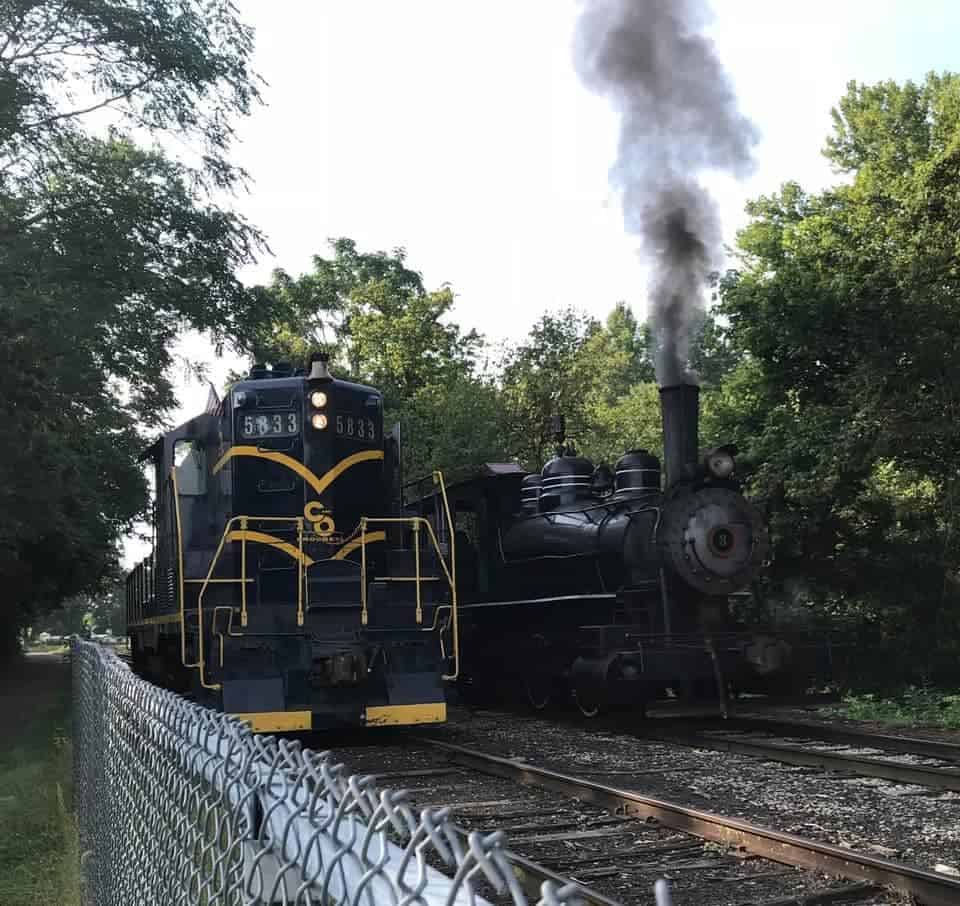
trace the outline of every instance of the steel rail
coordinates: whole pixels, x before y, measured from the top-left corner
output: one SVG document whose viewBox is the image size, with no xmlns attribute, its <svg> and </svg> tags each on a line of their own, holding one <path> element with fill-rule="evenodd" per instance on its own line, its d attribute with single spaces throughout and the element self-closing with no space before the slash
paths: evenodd
<svg viewBox="0 0 960 906">
<path fill-rule="evenodd" d="M 710 725 L 720 729 L 755 730 L 782 736 L 804 736 L 842 744 L 876 748 L 906 754 L 960 761 L 960 743 L 916 737 L 877 733 L 845 727 L 828 725 L 797 720 L 770 719 L 759 717 L 742 717 L 734 715 L 730 719 L 718 721 Z"/>
<path fill-rule="evenodd" d="M 551 881 L 561 887 L 571 884 L 576 884 L 578 898 L 589 906 L 622 906 L 621 902 L 610 899 L 599 892 L 579 882 L 563 876 L 542 865 L 508 850 L 507 855 L 516 878 L 528 896 L 538 899 L 541 895 L 541 885 L 546 881 Z"/>
<path fill-rule="evenodd" d="M 624 906 L 620 902 L 612 899 L 579 881 L 564 876 L 541 864 L 508 849 L 507 855 L 513 872 L 524 892 L 534 900 L 541 898 L 541 887 L 544 882 L 550 881 L 560 887 L 575 883 L 577 889 L 577 896 L 581 902 L 587 906 Z M 425 773 L 432 773 L 435 769 L 425 769 L 401 770 L 392 776 L 396 777 L 421 776 Z M 465 841 L 468 837 L 468 830 L 458 825 L 454 825 L 454 829 Z M 385 774 L 372 774 L 376 778 L 383 778 Z"/>
<path fill-rule="evenodd" d="M 845 771 L 861 776 L 875 777 L 899 783 L 912 784 L 960 792 L 960 768 L 906 764 L 889 761 L 879 757 L 807 749 L 800 744 L 748 739 L 702 732 L 654 732 L 645 737 L 683 746 L 715 750 L 751 756 L 793 765 L 813 767 L 833 771 Z"/>
<path fill-rule="evenodd" d="M 926 906 L 956 906 L 960 901 L 960 881 L 945 875 L 764 827 L 740 819 L 722 816 L 545 768 L 425 737 L 416 737 L 424 744 L 446 752 L 452 761 L 481 772 L 558 792 L 611 809 L 617 813 L 653 819 L 663 826 L 709 840 L 736 847 L 772 861 L 859 881 L 866 881 L 892 887 L 915 896 Z"/>
</svg>

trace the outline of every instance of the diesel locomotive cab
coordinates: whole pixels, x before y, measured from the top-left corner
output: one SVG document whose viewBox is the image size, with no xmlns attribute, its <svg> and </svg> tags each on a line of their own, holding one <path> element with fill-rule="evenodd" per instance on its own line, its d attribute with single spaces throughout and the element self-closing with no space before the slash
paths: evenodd
<svg viewBox="0 0 960 906">
<path fill-rule="evenodd" d="M 325 356 L 316 355 L 305 371 L 257 366 L 204 413 L 159 440 L 150 451 L 157 470 L 156 551 L 127 582 L 134 664 L 150 676 L 190 692 L 198 699 L 249 719 L 257 730 L 291 730 L 334 724 L 430 723 L 446 717 L 441 677 L 449 668 L 450 646 L 442 641 L 454 612 L 453 590 L 427 581 L 429 571 L 441 572 L 442 550 L 411 551 L 407 526 L 396 506 L 393 491 L 399 460 L 396 440 L 383 432 L 383 395 L 373 387 L 334 378 Z M 407 565 L 417 552 L 422 570 L 408 577 Z"/>
</svg>

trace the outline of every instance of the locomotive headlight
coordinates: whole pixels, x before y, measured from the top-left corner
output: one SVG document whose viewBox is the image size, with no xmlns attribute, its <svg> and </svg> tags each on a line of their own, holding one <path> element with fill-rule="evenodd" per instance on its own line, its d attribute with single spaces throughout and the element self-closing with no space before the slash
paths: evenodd
<svg viewBox="0 0 960 906">
<path fill-rule="evenodd" d="M 706 458 L 706 463 L 707 469 L 712 476 L 719 479 L 726 479 L 733 473 L 735 465 L 734 458 L 732 454 L 724 450 L 715 450 L 708 454 Z"/>
<path fill-rule="evenodd" d="M 328 419 L 326 415 L 322 413 L 315 413 L 311 418 L 311 424 L 314 429 L 319 430 L 324 430 L 328 424 Z"/>
<path fill-rule="evenodd" d="M 310 397 L 310 401 L 313 407 L 320 409 L 326 406 L 328 400 L 326 394 L 321 391 L 314 391 Z"/>
</svg>

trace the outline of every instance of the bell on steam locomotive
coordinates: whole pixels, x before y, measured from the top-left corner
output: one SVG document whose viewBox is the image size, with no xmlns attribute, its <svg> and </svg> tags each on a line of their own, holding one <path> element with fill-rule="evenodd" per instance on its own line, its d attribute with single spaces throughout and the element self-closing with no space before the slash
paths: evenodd
<svg viewBox="0 0 960 906">
<path fill-rule="evenodd" d="M 685 383 L 661 389 L 665 481 L 659 458 L 642 449 L 623 454 L 612 473 L 562 445 L 540 473 L 528 474 L 513 464 L 487 464 L 478 475 L 447 488 L 455 525 L 464 679 L 478 690 L 493 688 L 522 694 L 538 709 L 557 696 L 571 696 L 584 715 L 592 715 L 609 705 L 640 705 L 669 688 L 684 693 L 724 690 L 781 666 L 758 657 L 757 640 L 736 628 L 730 616 L 729 597 L 750 587 L 768 554 L 768 534 L 760 512 L 742 495 L 735 469 L 735 448 L 722 446 L 701 456 L 698 446 L 699 388 Z M 422 512 L 429 498 L 414 505 Z"/>
</svg>

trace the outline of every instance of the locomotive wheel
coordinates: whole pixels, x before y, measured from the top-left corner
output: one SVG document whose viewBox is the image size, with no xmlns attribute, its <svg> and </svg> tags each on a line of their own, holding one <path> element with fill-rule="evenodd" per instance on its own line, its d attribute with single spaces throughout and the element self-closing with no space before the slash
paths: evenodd
<svg viewBox="0 0 960 906">
<path fill-rule="evenodd" d="M 600 703 L 594 699 L 587 693 L 581 692 L 574 688 L 572 696 L 574 703 L 582 715 L 587 718 L 593 718 L 598 716 L 601 710 Z"/>
<path fill-rule="evenodd" d="M 547 708 L 551 702 L 552 696 L 552 691 L 549 679 L 541 676 L 526 676 L 523 682 L 525 697 L 529 705 L 536 711 L 541 711 Z"/>
</svg>

